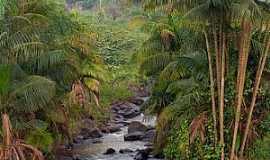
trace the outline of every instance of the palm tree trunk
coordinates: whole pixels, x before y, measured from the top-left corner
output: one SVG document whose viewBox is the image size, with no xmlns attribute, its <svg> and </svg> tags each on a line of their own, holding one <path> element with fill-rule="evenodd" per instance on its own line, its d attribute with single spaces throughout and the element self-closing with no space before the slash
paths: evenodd
<svg viewBox="0 0 270 160">
<path fill-rule="evenodd" d="M 223 32 L 221 32 L 221 47 L 220 52 L 221 50 L 221 71 L 220 92 L 220 99 L 219 110 L 219 114 L 220 132 L 220 136 L 221 154 L 221 160 L 224 160 L 225 156 L 224 151 L 224 117 L 224 96 L 225 78 L 225 54 L 226 40 L 225 33 Z"/>
<path fill-rule="evenodd" d="M 211 98 L 212 108 L 212 112 L 214 128 L 214 142 L 216 148 L 217 140 L 217 125 L 216 110 L 215 93 L 214 84 L 214 80 L 213 73 L 211 53 L 209 42 L 209 41 L 206 31 L 204 31 L 205 38 L 206 42 L 206 46 L 207 50 L 209 71 L 210 85 Z"/>
<path fill-rule="evenodd" d="M 215 52 L 216 54 L 215 53 L 216 57 L 215 56 L 216 63 L 216 75 L 217 83 L 218 103 L 220 100 L 219 101 L 220 97 L 220 59 L 219 61 L 220 57 L 218 46 L 218 41 L 217 34 L 216 30 L 213 31 L 214 39 Z"/>
<path fill-rule="evenodd" d="M 216 56 L 216 69 L 217 85 L 218 97 L 219 115 L 219 144 L 222 148 L 221 149 L 221 160 L 224 160 L 224 122 L 223 124 L 224 118 L 223 114 L 224 112 L 224 80 L 223 67 L 225 63 L 225 58 L 223 61 L 222 54 L 222 50 L 223 46 L 222 41 L 223 41 L 222 36 L 223 35 L 221 31 L 223 29 L 220 26 L 219 31 L 217 34 L 216 27 L 213 32 L 214 36 L 214 41 Z M 223 84 L 222 82 L 223 80 Z M 223 87 L 223 91 L 222 89 Z"/>
<path fill-rule="evenodd" d="M 241 36 L 241 43 L 239 51 L 238 69 L 237 82 L 237 87 L 236 104 L 235 121 L 233 135 L 232 145 L 231 147 L 230 160 L 233 160 L 235 157 L 235 149 L 238 131 L 241 114 L 241 108 L 242 104 L 244 87 L 245 81 L 246 68 L 247 64 L 249 49 L 250 51 L 251 27 L 251 23 L 247 21 L 243 20 L 242 23 L 242 32 L 240 36 Z"/>
<path fill-rule="evenodd" d="M 268 37 L 265 50 L 262 56 L 259 64 L 258 67 L 256 75 L 255 82 L 253 90 L 252 99 L 250 106 L 250 108 L 248 116 L 247 123 L 244 133 L 244 135 L 240 150 L 240 157 L 243 157 L 243 153 L 244 151 L 247 138 L 248 133 L 249 131 L 252 118 L 252 116 L 256 101 L 260 84 L 263 71 L 265 67 L 265 65 L 267 58 L 270 45 L 270 38 Z"/>
</svg>

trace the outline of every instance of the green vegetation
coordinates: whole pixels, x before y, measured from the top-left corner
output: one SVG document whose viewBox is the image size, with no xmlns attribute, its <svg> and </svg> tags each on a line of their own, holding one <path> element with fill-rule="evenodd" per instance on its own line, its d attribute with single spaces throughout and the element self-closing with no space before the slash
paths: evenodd
<svg viewBox="0 0 270 160">
<path fill-rule="evenodd" d="M 180 1 L 154 0 L 52 0 L 0 0 L 0 111 L 2 115 L 1 143 L 0 152 L 16 154 L 21 151 L 27 158 L 43 159 L 42 153 L 46 159 L 54 159 L 53 152 L 60 144 L 69 143 L 80 128 L 79 122 L 83 119 L 91 117 L 99 126 L 110 120 L 110 104 L 133 97 L 132 86 L 144 85 L 150 88 L 151 95 L 143 107 L 146 114 L 153 114 L 157 116 L 157 121 L 154 151 L 155 155 L 164 155 L 166 159 L 175 160 L 201 159 L 222 160 L 251 159 L 266 160 L 270 158 L 269 152 L 270 142 L 270 104 L 269 72 L 270 24 L 269 2 L 255 0 L 184 0 Z M 9 159 L 8 154 L 0 155 L 0 159 Z"/>
<path fill-rule="evenodd" d="M 270 132 L 260 127 L 269 115 L 268 99 L 269 95 L 266 81 L 269 68 L 268 62 L 269 42 L 268 25 L 269 10 L 267 3 L 256 1 L 213 0 L 205 1 L 177 1 L 149 0 L 144 4 L 147 9 L 165 13 L 160 19 L 155 21 L 156 25 L 152 31 L 152 35 L 144 44 L 141 52 L 136 55 L 142 71 L 147 77 L 153 79 L 152 88 L 152 94 L 146 108 L 150 113 L 156 113 L 160 122 L 157 127 L 156 153 L 164 153 L 167 159 L 261 159 L 268 159 L 264 151 L 268 147 L 267 136 Z M 253 146 L 261 145 L 260 151 L 252 151 Z"/>
</svg>

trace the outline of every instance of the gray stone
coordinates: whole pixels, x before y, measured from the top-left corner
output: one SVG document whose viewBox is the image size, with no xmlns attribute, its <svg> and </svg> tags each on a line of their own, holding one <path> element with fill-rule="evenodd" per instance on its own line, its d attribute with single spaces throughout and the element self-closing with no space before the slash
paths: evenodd
<svg viewBox="0 0 270 160">
<path fill-rule="evenodd" d="M 114 154 L 116 152 L 113 148 L 111 148 L 107 149 L 108 150 L 104 153 L 105 155 Z"/>
<path fill-rule="evenodd" d="M 119 152 L 120 153 L 122 154 L 131 153 L 134 151 L 130 149 L 120 149 Z"/>
<path fill-rule="evenodd" d="M 128 126 L 128 133 L 139 132 L 143 132 L 143 133 L 147 131 L 148 129 L 145 125 L 140 122 L 136 121 L 131 122 Z"/>
<path fill-rule="evenodd" d="M 124 140 L 127 141 L 135 141 L 142 140 L 142 138 L 144 134 L 145 133 L 139 132 L 134 132 L 132 133 L 131 133 L 124 135 Z"/>
</svg>

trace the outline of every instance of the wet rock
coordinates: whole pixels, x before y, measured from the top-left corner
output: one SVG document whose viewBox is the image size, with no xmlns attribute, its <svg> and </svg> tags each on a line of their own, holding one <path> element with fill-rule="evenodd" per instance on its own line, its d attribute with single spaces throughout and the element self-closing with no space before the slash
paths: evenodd
<svg viewBox="0 0 270 160">
<path fill-rule="evenodd" d="M 120 124 L 124 126 L 126 126 L 130 124 L 130 122 L 126 121 L 122 121 L 124 122 L 117 122 Z"/>
<path fill-rule="evenodd" d="M 128 126 L 128 133 L 139 132 L 143 132 L 143 133 L 147 131 L 148 129 L 145 125 L 140 122 L 136 121 L 131 122 Z"/>
<path fill-rule="evenodd" d="M 116 132 L 121 131 L 121 126 L 119 125 L 114 124 L 110 124 L 108 127 L 109 132 L 112 133 Z"/>
<path fill-rule="evenodd" d="M 103 142 L 99 139 L 93 139 L 92 142 L 94 144 L 102 143 Z"/>
<path fill-rule="evenodd" d="M 143 137 L 142 136 L 142 141 L 147 142 L 153 142 L 154 140 L 154 138 L 156 134 L 156 130 L 154 129 L 146 131 Z"/>
<path fill-rule="evenodd" d="M 91 119 L 85 119 L 81 121 L 78 125 L 80 125 L 81 129 L 79 135 L 83 137 L 83 139 L 95 138 L 99 138 L 102 137 L 102 134 L 100 130 L 96 125 L 95 121 Z"/>
<path fill-rule="evenodd" d="M 82 128 L 80 133 L 81 137 L 82 135 L 84 139 L 94 138 L 98 138 L 102 137 L 102 133 L 99 129 L 95 127 L 96 128 Z"/>
<path fill-rule="evenodd" d="M 105 126 L 101 126 L 103 127 L 100 127 L 101 132 L 104 133 L 110 133 L 109 129 Z"/>
<path fill-rule="evenodd" d="M 141 114 L 141 113 L 138 109 L 134 108 L 128 111 L 123 113 L 124 118 L 129 118 L 127 119 L 133 118 Z"/>
<path fill-rule="evenodd" d="M 107 149 L 108 150 L 104 153 L 105 155 L 114 154 L 116 152 L 113 148 L 111 148 Z"/>
<path fill-rule="evenodd" d="M 119 114 L 114 114 L 113 116 L 113 120 L 116 121 L 124 121 L 125 120 L 123 116 Z"/>
<path fill-rule="evenodd" d="M 82 135 L 80 135 L 76 136 L 74 139 L 73 137 L 73 142 L 74 144 L 78 144 L 83 142 L 84 138 Z"/>
<path fill-rule="evenodd" d="M 134 151 L 130 149 L 120 149 L 119 152 L 120 153 L 122 154 L 131 153 Z"/>
<path fill-rule="evenodd" d="M 138 150 L 138 151 L 134 157 L 134 160 L 147 160 L 149 156 L 149 152 L 145 150 Z"/>
<path fill-rule="evenodd" d="M 153 143 L 151 142 L 146 143 L 144 146 L 147 147 L 153 147 Z"/>
<path fill-rule="evenodd" d="M 116 124 L 115 121 L 111 121 L 111 122 L 107 124 L 100 127 L 100 130 L 104 133 L 112 133 L 116 132 L 121 131 L 121 127 L 125 126 L 122 124 Z"/>
<path fill-rule="evenodd" d="M 142 138 L 144 134 L 145 133 L 139 132 L 135 132 L 131 133 L 124 135 L 124 141 L 135 141 L 142 140 Z"/>
<path fill-rule="evenodd" d="M 132 103 L 125 101 L 127 102 L 117 103 L 112 105 L 111 108 L 111 109 L 115 116 L 113 118 L 114 120 L 119 121 L 123 121 L 125 117 L 126 118 L 133 118 L 139 115 L 140 115 L 140 107 Z"/>
</svg>

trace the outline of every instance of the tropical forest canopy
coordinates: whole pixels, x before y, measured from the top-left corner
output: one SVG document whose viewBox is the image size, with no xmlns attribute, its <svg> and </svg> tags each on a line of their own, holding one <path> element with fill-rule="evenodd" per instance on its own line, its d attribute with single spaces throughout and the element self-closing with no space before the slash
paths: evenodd
<svg viewBox="0 0 270 160">
<path fill-rule="evenodd" d="M 55 150 L 63 144 L 69 144 L 80 129 L 78 122 L 90 117 L 99 127 L 109 121 L 112 114 L 109 106 L 118 101 L 130 98 L 134 93 L 131 88 L 135 86 L 149 90 L 150 94 L 142 108 L 144 114 L 157 116 L 153 154 L 169 160 L 182 160 L 197 159 L 208 160 L 231 159 L 265 160 L 270 159 L 270 67 L 269 63 L 270 33 L 270 2 L 261 0 L 144 0 L 0 0 L 0 106 L 2 125 L 0 143 L 0 160 L 31 158 L 40 160 L 45 159 L 55 159 Z"/>
</svg>

